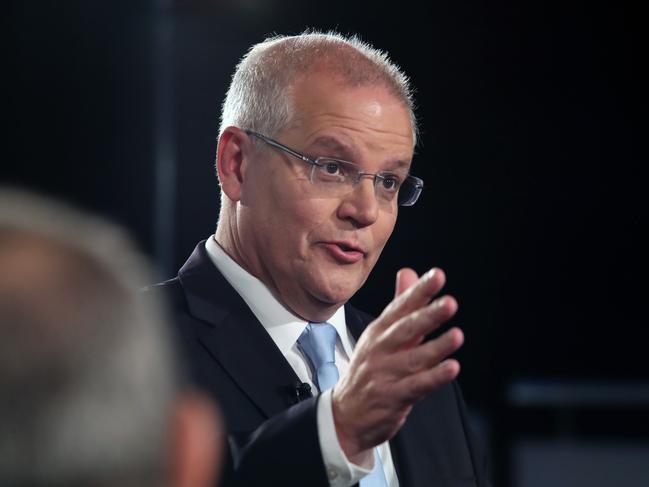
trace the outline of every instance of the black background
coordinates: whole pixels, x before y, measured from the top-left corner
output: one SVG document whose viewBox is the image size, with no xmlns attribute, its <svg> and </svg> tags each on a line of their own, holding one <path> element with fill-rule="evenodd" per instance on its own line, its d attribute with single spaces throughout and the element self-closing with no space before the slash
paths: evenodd
<svg viewBox="0 0 649 487">
<path fill-rule="evenodd" d="M 196 242 L 212 233 L 218 216 L 218 189 L 213 167 L 220 106 L 234 66 L 250 45 L 274 33 L 297 33 L 308 27 L 358 34 L 389 53 L 414 81 L 422 136 L 412 171 L 426 181 L 426 189 L 416 207 L 402 209 L 395 233 L 368 282 L 353 300 L 360 307 L 377 314 L 392 296 L 395 270 L 407 265 L 421 272 L 436 264 L 448 273 L 447 289 L 461 304 L 455 322 L 464 328 L 467 342 L 459 356 L 463 366 L 461 381 L 469 404 L 488 418 L 497 416 L 508 383 L 518 378 L 630 380 L 648 377 L 646 318 L 647 241 L 646 118 L 645 37 L 639 10 L 619 2 L 409 2 L 188 1 L 166 2 L 38 1 L 5 3 L 3 26 L 9 50 L 2 69 L 5 87 L 2 180 L 59 197 L 126 226 L 157 265 L 161 277 L 170 277 L 191 252 Z M 176 162 L 170 191 L 156 195 L 156 165 L 162 150 Z"/>
</svg>

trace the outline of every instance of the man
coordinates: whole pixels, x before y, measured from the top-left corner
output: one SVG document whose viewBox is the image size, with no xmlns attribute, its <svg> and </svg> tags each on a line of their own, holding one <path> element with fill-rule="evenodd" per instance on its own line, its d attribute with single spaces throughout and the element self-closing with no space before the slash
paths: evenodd
<svg viewBox="0 0 649 487">
<path fill-rule="evenodd" d="M 0 486 L 171 486 L 200 487 L 213 486 L 220 466 L 220 427 L 212 402 L 201 394 L 181 391 L 177 360 L 159 303 L 134 290 L 147 278 L 141 259 L 118 229 L 46 200 L 14 191 L 0 190 L 0 391 Z"/>
<path fill-rule="evenodd" d="M 432 341 L 423 339 L 456 313 L 457 304 L 451 296 L 434 298 L 444 285 L 444 272 L 435 268 L 419 279 L 412 269 L 403 269 L 397 274 L 395 299 L 375 321 L 347 303 L 368 277 L 395 225 L 399 205 L 414 205 L 424 183 L 409 173 L 417 133 L 409 81 L 385 55 L 356 39 L 333 34 L 306 33 L 298 36 L 273 38 L 253 47 L 238 65 L 223 107 L 216 162 L 223 200 L 216 234 L 200 244 L 175 278 L 156 287 L 171 296 L 180 337 L 195 382 L 219 398 L 229 431 L 229 460 L 224 485 L 346 486 L 350 485 L 453 486 L 486 485 L 483 463 L 469 438 L 463 402 L 455 380 L 460 364 L 449 356 L 462 345 L 462 331 L 454 327 Z"/>
</svg>

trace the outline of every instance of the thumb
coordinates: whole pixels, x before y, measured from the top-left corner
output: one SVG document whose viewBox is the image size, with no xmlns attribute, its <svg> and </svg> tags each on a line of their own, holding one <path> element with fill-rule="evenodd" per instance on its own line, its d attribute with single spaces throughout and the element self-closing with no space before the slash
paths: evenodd
<svg viewBox="0 0 649 487">
<path fill-rule="evenodd" d="M 408 268 L 403 268 L 398 271 L 396 275 L 395 294 L 395 298 L 400 295 L 410 287 L 415 284 L 418 280 L 418 276 L 416 272 L 412 269 Z"/>
</svg>

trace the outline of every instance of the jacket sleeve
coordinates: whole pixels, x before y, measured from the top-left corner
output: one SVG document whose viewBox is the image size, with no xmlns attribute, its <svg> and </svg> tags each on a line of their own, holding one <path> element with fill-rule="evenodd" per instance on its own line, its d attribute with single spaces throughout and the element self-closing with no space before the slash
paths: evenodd
<svg viewBox="0 0 649 487">
<path fill-rule="evenodd" d="M 300 487 L 304 486 L 325 487 L 329 485 L 319 445 L 316 420 L 317 398 L 310 398 L 267 420 L 251 433 L 228 434 L 228 456 L 222 486 L 269 486 Z"/>
</svg>

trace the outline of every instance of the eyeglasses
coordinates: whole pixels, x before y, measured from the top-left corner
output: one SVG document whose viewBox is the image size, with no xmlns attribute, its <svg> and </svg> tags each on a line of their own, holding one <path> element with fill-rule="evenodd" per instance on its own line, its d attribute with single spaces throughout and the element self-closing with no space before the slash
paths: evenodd
<svg viewBox="0 0 649 487">
<path fill-rule="evenodd" d="M 310 179 L 311 183 L 327 190 L 327 195 L 344 194 L 359 183 L 363 177 L 372 177 L 376 196 L 379 201 L 391 202 L 397 197 L 397 204 L 401 206 L 410 206 L 414 205 L 423 189 L 424 181 L 412 175 L 402 176 L 387 172 L 371 173 L 363 172 L 358 164 L 327 157 L 319 157 L 312 159 L 274 140 L 254 131 L 245 129 L 245 132 L 250 136 L 254 136 L 270 146 L 279 149 L 311 166 Z"/>
</svg>

